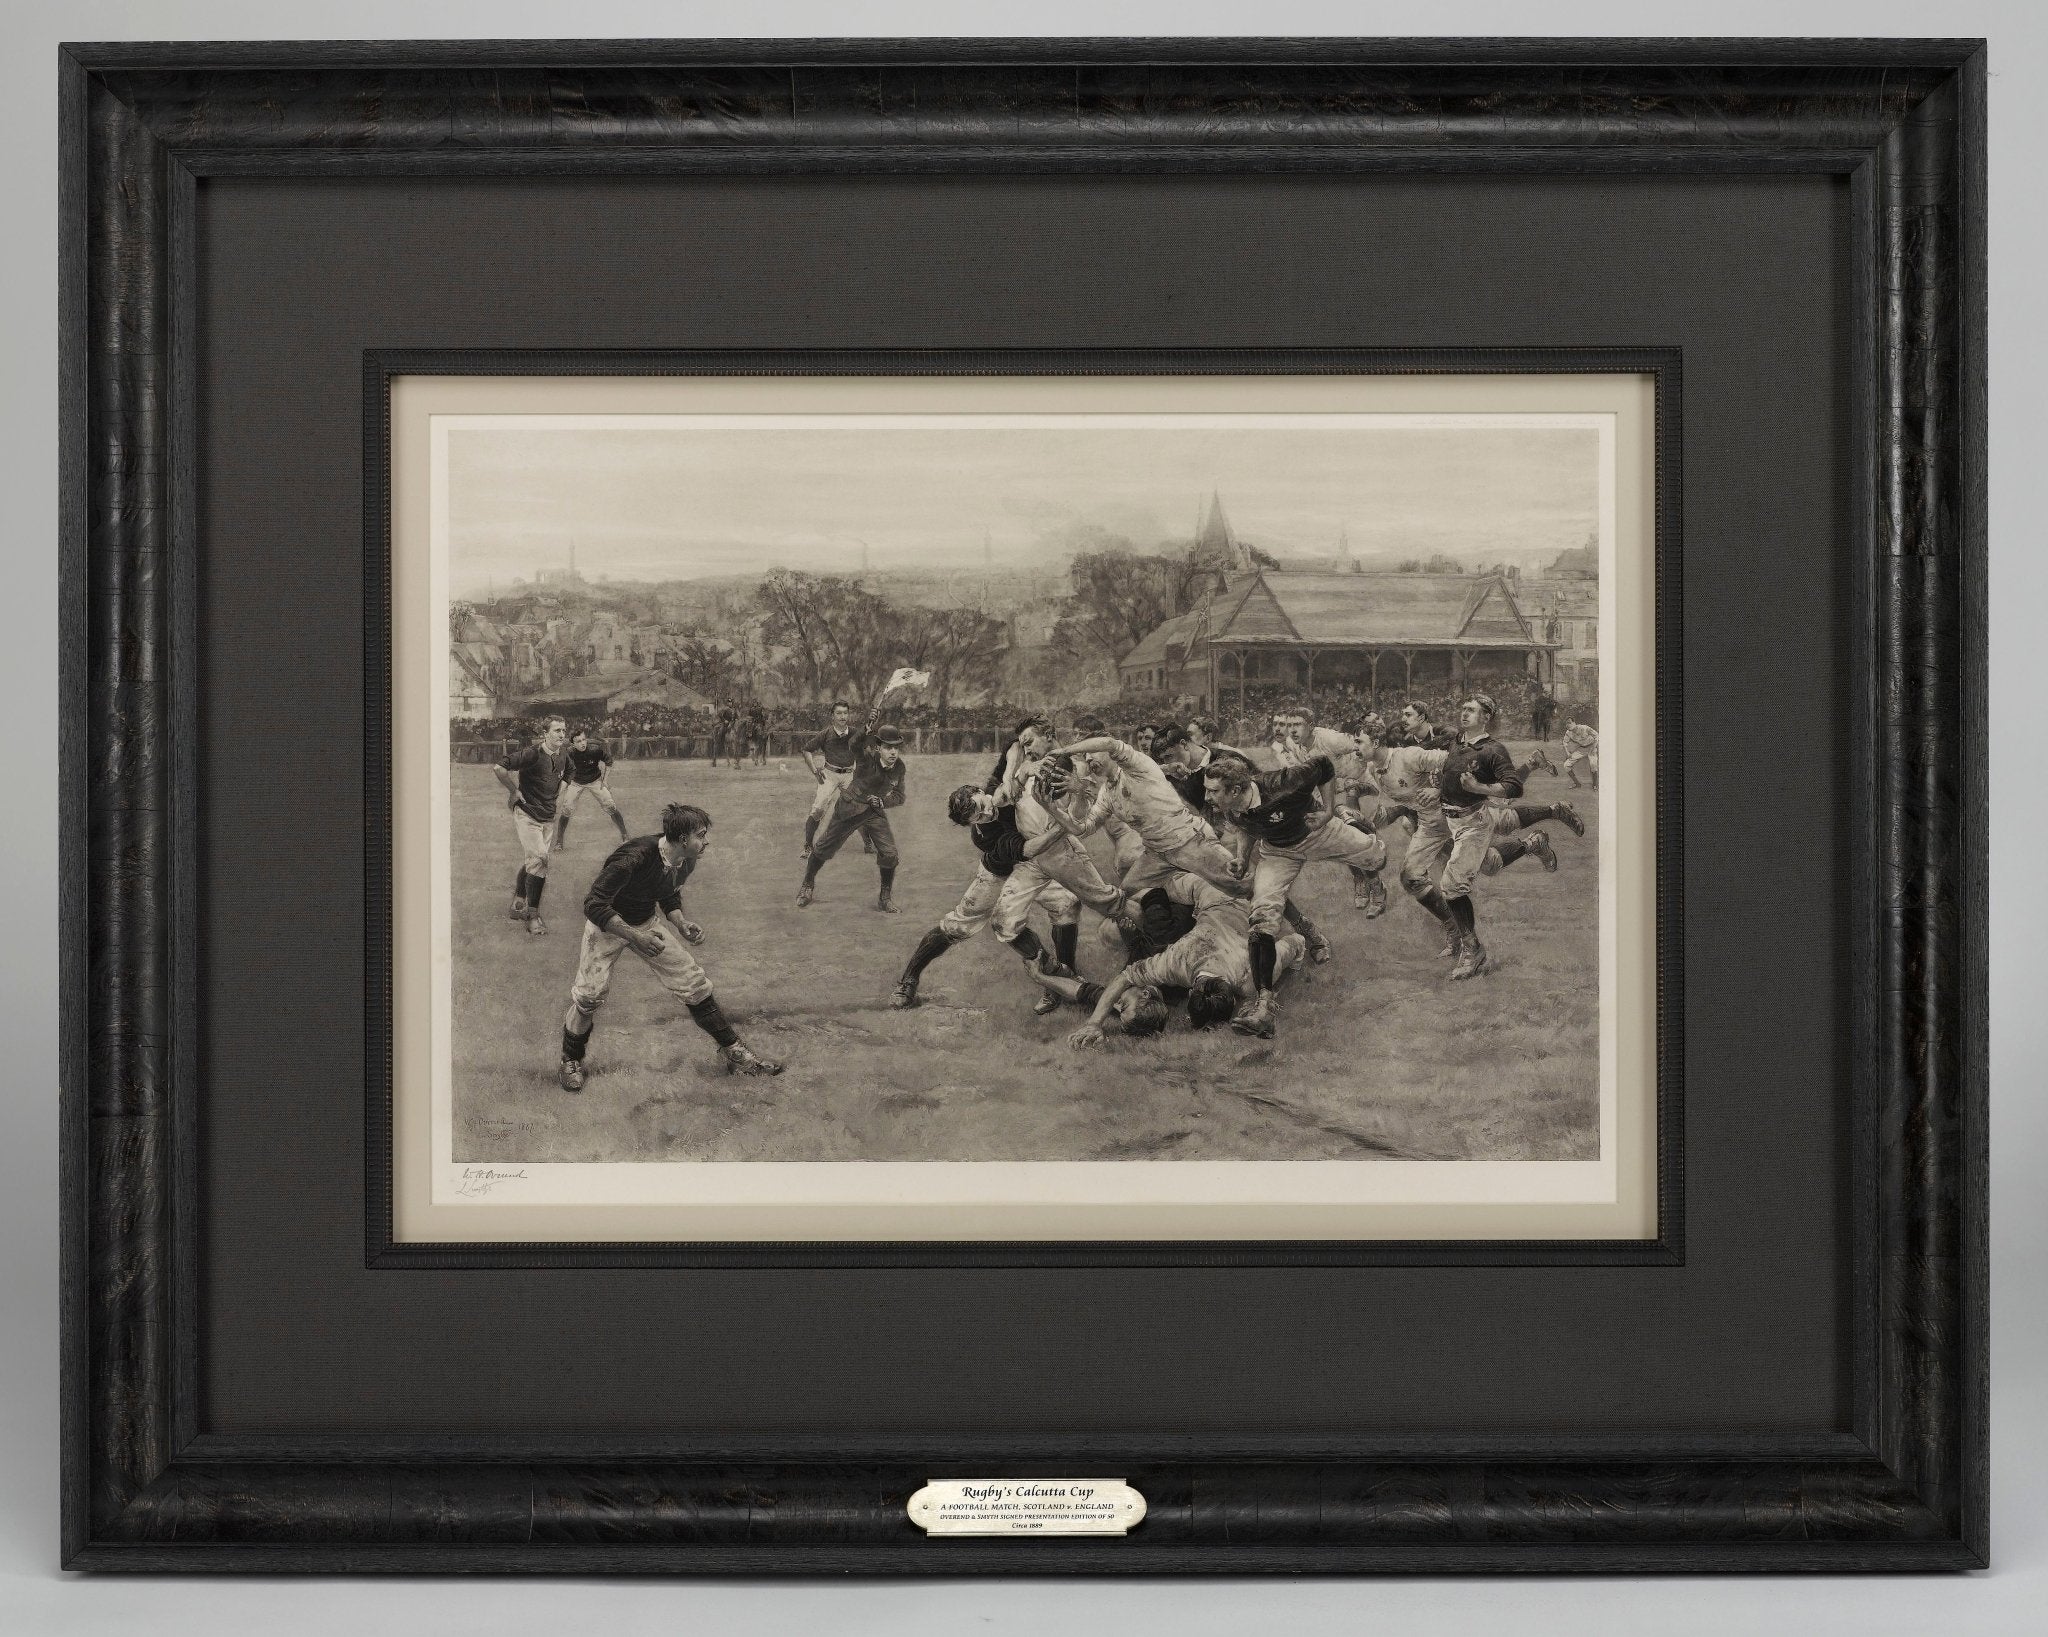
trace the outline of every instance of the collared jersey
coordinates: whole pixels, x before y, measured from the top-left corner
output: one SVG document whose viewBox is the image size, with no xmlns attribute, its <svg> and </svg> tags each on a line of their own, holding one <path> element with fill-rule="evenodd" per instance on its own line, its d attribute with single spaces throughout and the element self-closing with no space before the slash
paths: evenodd
<svg viewBox="0 0 2048 1637">
<path fill-rule="evenodd" d="M 570 781 L 579 785 L 589 785 L 603 778 L 605 769 L 612 759 L 602 741 L 592 741 L 582 750 L 572 745 L 567 748 Z"/>
<path fill-rule="evenodd" d="M 1267 845 L 1278 847 L 1296 846 L 1306 839 L 1312 827 L 1322 822 L 1320 791 L 1336 774 L 1331 758 L 1319 754 L 1305 764 L 1262 776 L 1253 787 L 1259 796 L 1256 804 L 1231 817 L 1231 824 Z"/>
<path fill-rule="evenodd" d="M 1157 852 L 1186 844 L 1200 833 L 1200 821 L 1188 806 L 1181 790 L 1153 758 L 1122 742 L 1112 742 L 1105 752 L 1121 776 L 1107 783 L 1108 812 L 1133 827 L 1149 849 Z"/>
<path fill-rule="evenodd" d="M 1019 828 L 1016 807 L 1000 806 L 992 818 L 969 826 L 970 837 L 980 855 L 982 866 L 993 876 L 1008 877 L 1022 860 L 1025 840 Z"/>
<path fill-rule="evenodd" d="M 602 929 L 614 914 L 629 926 L 639 927 L 653 918 L 657 910 L 666 915 L 681 912 L 680 888 L 694 870 L 696 859 L 684 855 L 673 867 L 662 857 L 660 836 L 646 836 L 625 841 L 608 856 L 584 899 L 585 917 Z"/>
<path fill-rule="evenodd" d="M 1469 772 L 1481 783 L 1501 785 L 1501 798 L 1510 801 L 1522 796 L 1523 786 L 1508 748 L 1489 735 L 1474 741 L 1461 741 L 1449 750 L 1438 777 L 1440 799 L 1446 812 L 1460 815 L 1472 813 L 1491 798 L 1466 791 L 1462 784 L 1462 776 Z"/>
<path fill-rule="evenodd" d="M 546 824 L 554 821 L 559 791 L 566 776 L 569 760 L 566 750 L 551 756 L 537 741 L 501 760 L 499 766 L 518 775 L 517 805 L 533 822 Z"/>
<path fill-rule="evenodd" d="M 855 764 L 862 736 L 860 729 L 850 727 L 844 731 L 828 728 L 817 734 L 806 747 L 810 754 L 822 757 L 827 767 L 835 771 L 843 772 L 851 770 Z"/>
</svg>

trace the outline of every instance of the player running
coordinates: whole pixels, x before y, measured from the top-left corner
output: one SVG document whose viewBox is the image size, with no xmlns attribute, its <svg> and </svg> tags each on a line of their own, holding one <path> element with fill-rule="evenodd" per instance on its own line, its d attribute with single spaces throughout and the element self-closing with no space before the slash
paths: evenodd
<svg viewBox="0 0 2048 1637">
<path fill-rule="evenodd" d="M 1388 853 L 1381 839 L 1337 820 L 1322 806 L 1321 789 L 1337 777 L 1331 758 L 1318 754 L 1304 765 L 1257 776 L 1237 763 L 1213 764 L 1205 779 L 1212 805 L 1241 833 L 1257 843 L 1247 946 L 1256 996 L 1231 1024 L 1237 1031 L 1270 1039 L 1275 1008 L 1276 948 L 1286 922 L 1288 895 L 1303 869 L 1311 862 L 1330 861 L 1375 873 L 1384 867 Z"/>
<path fill-rule="evenodd" d="M 1403 884 L 1427 908 L 1454 929 L 1457 963 L 1451 975 L 1455 981 L 1477 977 L 1487 970 L 1488 954 L 1477 934 L 1471 892 L 1494 840 L 1494 800 L 1512 803 L 1523 794 L 1522 780 L 1507 748 L 1490 735 L 1497 708 L 1490 696 L 1480 693 L 1467 698 L 1460 707 L 1461 736 L 1447 753 L 1437 777 L 1437 803 L 1417 806 L 1418 827 L 1403 865 Z"/>
<path fill-rule="evenodd" d="M 509 918 L 524 922 L 530 935 L 546 935 L 548 928 L 539 911 L 556 829 L 556 807 L 569 764 L 566 747 L 568 735 L 565 719 L 559 716 L 545 717 L 541 732 L 535 741 L 494 766 L 493 775 L 506 792 L 524 862 L 515 882 Z"/>
<path fill-rule="evenodd" d="M 848 781 L 852 778 L 859 750 L 858 737 L 852 725 L 852 708 L 846 701 L 835 701 L 831 708 L 831 726 L 821 731 L 799 750 L 805 765 L 819 785 L 805 823 L 803 856 L 808 857 L 819 826 L 831 815 Z"/>
<path fill-rule="evenodd" d="M 1592 788 L 1598 789 L 1599 761 L 1599 734 L 1590 724 L 1575 720 L 1568 723 L 1561 736 L 1565 747 L 1565 772 L 1572 786 L 1581 787 L 1577 770 L 1581 765 L 1587 768 Z"/>
<path fill-rule="evenodd" d="M 1068 1044 L 1078 1050 L 1100 1043 L 1111 1020 L 1119 1022 L 1126 1035 L 1159 1033 L 1175 1007 L 1185 998 L 1191 1028 L 1199 1030 L 1227 1021 L 1239 1032 L 1270 1039 L 1274 1032 L 1270 1014 L 1261 1022 L 1249 1021 L 1249 1007 L 1257 995 L 1248 955 L 1249 918 L 1244 903 L 1185 873 L 1157 891 L 1194 911 L 1193 925 L 1163 951 L 1127 966 L 1104 986 L 1036 971 L 1036 980 L 1056 997 L 1093 1007 L 1089 1022 L 1069 1035 Z M 1275 984 L 1301 965 L 1306 946 L 1301 935 L 1288 933 L 1275 944 Z"/>
<path fill-rule="evenodd" d="M 1287 707 L 1275 714 L 1272 756 L 1280 767 L 1299 767 L 1318 754 L 1329 756 L 1338 772 L 1323 790 L 1322 803 L 1331 816 L 1368 834 L 1373 828 L 1363 815 L 1365 797 L 1379 795 L 1366 764 L 1366 751 L 1359 735 L 1315 725 L 1313 709 L 1305 704 Z M 1352 868 L 1353 902 L 1369 919 L 1383 915 L 1387 907 L 1386 889 L 1378 872 Z"/>
<path fill-rule="evenodd" d="M 571 817 L 584 795 L 590 795 L 610 817 L 618 831 L 621 840 L 628 839 L 628 827 L 608 786 L 608 772 L 613 760 L 602 740 L 593 739 L 587 730 L 578 727 L 567 742 L 568 776 L 566 793 L 558 803 L 553 849 L 563 850 Z"/>
<path fill-rule="evenodd" d="M 685 1004 L 694 1022 L 716 1042 L 727 1073 L 774 1075 L 783 1072 L 783 1063 L 757 1056 L 740 1041 L 718 1004 L 707 976 L 687 946 L 703 943 L 705 932 L 684 914 L 680 892 L 710 843 L 711 818 L 702 808 L 673 802 L 663 809 L 661 834 L 628 840 L 609 856 L 584 899 L 585 920 L 578 967 L 562 1029 L 559 1081 L 566 1091 L 581 1092 L 586 1082 L 585 1058 L 597 1011 L 606 996 L 619 954 L 629 946 L 653 970 L 663 987 Z"/>
</svg>

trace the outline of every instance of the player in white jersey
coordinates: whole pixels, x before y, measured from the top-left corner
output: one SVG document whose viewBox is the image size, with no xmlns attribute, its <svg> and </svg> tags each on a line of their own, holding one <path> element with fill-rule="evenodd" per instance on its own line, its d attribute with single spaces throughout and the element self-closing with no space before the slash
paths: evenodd
<svg viewBox="0 0 2048 1637">
<path fill-rule="evenodd" d="M 1129 1036 L 1157 1033 L 1184 997 L 1191 1026 L 1198 1029 L 1229 1021 L 1254 998 L 1255 985 L 1247 950 L 1250 921 L 1246 904 L 1189 874 L 1179 873 L 1161 889 L 1175 901 L 1193 908 L 1194 926 L 1162 952 L 1130 964 L 1103 986 L 1040 972 L 1036 980 L 1058 999 L 1092 1006 L 1090 1020 L 1067 1038 L 1076 1049 L 1099 1044 L 1112 1020 Z M 1276 977 L 1300 967 L 1307 947 L 1299 934 L 1290 933 L 1277 941 Z"/>
<path fill-rule="evenodd" d="M 1572 721 L 1565 728 L 1562 735 L 1565 751 L 1564 771 L 1573 787 L 1579 787 L 1578 767 L 1583 766 L 1587 768 L 1592 787 L 1598 789 L 1599 761 L 1599 734 L 1588 722 Z"/>
<path fill-rule="evenodd" d="M 1183 798 L 1181 790 L 1153 758 L 1106 734 L 1093 734 L 1061 748 L 1061 753 L 1083 763 L 1101 783 L 1088 813 L 1077 821 L 1061 814 L 1059 820 L 1078 841 L 1112 817 L 1135 831 L 1147 854 L 1126 874 L 1122 885 L 1133 895 L 1161 882 L 1175 870 L 1186 871 L 1235 896 L 1249 896 L 1238 861 Z"/>
</svg>

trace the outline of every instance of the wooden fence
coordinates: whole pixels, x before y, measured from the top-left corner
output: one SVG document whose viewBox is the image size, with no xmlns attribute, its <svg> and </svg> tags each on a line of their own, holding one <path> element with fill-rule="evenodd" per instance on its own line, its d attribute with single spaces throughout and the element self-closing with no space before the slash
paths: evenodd
<svg viewBox="0 0 2048 1637">
<path fill-rule="evenodd" d="M 709 760 L 713 746 L 710 734 L 664 735 L 602 736 L 614 760 Z M 983 753 L 993 755 L 1004 736 L 997 730 L 985 728 L 947 729 L 920 727 L 903 729 L 905 751 L 912 754 Z M 451 740 L 451 759 L 457 763 L 485 764 L 498 762 L 532 741 L 528 738 L 456 739 Z M 796 760 L 800 749 L 816 737 L 816 730 L 769 730 L 766 758 Z M 744 760 L 748 754 L 728 742 L 726 758 L 728 762 L 737 754 Z"/>
</svg>

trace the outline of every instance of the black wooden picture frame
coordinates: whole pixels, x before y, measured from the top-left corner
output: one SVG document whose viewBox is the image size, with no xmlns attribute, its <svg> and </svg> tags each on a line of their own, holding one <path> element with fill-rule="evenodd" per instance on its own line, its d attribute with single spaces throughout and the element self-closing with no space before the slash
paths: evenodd
<svg viewBox="0 0 2048 1637">
<path fill-rule="evenodd" d="M 63 1558 L 72 1568 L 272 1572 L 1057 1573 L 1956 1569 L 1986 1555 L 1985 53 L 1977 41 L 1233 41 L 519 43 L 67 46 L 61 58 L 63 796 L 62 1091 Z M 1451 1426 L 1375 1450 L 1309 1438 L 1215 1449 L 1078 1438 L 1051 1449 L 862 1441 L 686 1453 L 608 1443 L 230 1439 L 200 1430 L 193 1310 L 198 1267 L 197 813 L 196 189 L 214 177 L 1039 172 L 1823 174 L 1848 178 L 1852 237 L 1853 912 L 1847 959 L 1856 1057 L 1850 1090 L 1852 1428 L 1837 1435 L 1700 1440 L 1585 1436 L 1501 1448 Z M 1149 1519 L 1129 1540 L 925 1540 L 902 1505 L 932 1475 L 1103 1473 L 1110 1467 L 1147 1495 Z"/>
</svg>

